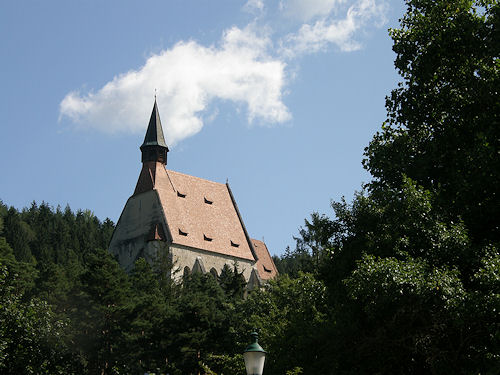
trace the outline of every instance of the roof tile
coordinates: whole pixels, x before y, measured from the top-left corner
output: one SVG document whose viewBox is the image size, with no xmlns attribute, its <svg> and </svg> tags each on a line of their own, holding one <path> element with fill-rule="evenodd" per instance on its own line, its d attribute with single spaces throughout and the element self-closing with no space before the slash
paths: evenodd
<svg viewBox="0 0 500 375">
<path fill-rule="evenodd" d="M 250 245 L 246 239 L 246 235 L 230 195 L 228 188 L 225 184 L 218 183 L 166 169 L 162 163 L 144 163 L 137 185 L 135 194 L 148 190 L 155 189 L 158 193 L 172 237 L 173 243 L 203 250 L 250 260 L 254 259 Z M 239 244 L 238 247 L 231 246 L 231 242 Z M 212 204 L 205 203 L 208 196 Z M 180 197 L 178 192 L 185 196 Z M 184 235 L 180 232 L 189 234 Z"/>
<path fill-rule="evenodd" d="M 274 263 L 265 243 L 261 241 L 255 239 L 251 239 L 254 248 L 258 259 L 257 262 L 257 270 L 262 280 L 268 280 L 274 278 L 278 273 L 277 269 Z"/>
</svg>

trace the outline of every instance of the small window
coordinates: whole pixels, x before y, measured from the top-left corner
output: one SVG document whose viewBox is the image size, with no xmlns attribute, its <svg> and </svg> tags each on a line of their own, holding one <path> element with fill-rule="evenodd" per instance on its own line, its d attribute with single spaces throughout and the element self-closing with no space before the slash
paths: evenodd
<svg viewBox="0 0 500 375">
<path fill-rule="evenodd" d="M 230 241 L 232 247 L 238 247 L 241 245 L 232 241 Z"/>
<path fill-rule="evenodd" d="M 208 199 L 205 197 L 204 198 L 204 202 L 207 204 L 212 205 L 213 203 L 213 201 Z"/>
<path fill-rule="evenodd" d="M 187 195 L 182 193 L 178 191 L 177 192 L 177 196 L 183 198 L 187 197 L 185 196 Z"/>
<path fill-rule="evenodd" d="M 268 268 L 264 265 L 263 264 L 264 271 L 270 273 L 272 272 L 272 270 Z"/>
<path fill-rule="evenodd" d="M 211 270 L 209 271 L 212 276 L 216 279 L 218 278 L 217 270 L 215 268 L 211 268 Z"/>
<path fill-rule="evenodd" d="M 207 236 L 204 234 L 204 239 L 205 241 L 209 241 L 209 242 L 213 240 L 212 238 Z"/>
<path fill-rule="evenodd" d="M 179 235 L 186 236 L 188 235 L 188 233 L 183 231 L 179 228 L 178 233 L 179 231 Z"/>
</svg>

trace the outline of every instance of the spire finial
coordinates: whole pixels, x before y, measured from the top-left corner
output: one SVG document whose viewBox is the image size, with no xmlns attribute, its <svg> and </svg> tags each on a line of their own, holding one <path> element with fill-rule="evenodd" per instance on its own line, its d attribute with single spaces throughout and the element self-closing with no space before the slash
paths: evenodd
<svg viewBox="0 0 500 375">
<path fill-rule="evenodd" d="M 155 92 L 154 97 L 156 102 L 157 96 L 157 89 L 156 88 L 154 90 Z"/>
</svg>

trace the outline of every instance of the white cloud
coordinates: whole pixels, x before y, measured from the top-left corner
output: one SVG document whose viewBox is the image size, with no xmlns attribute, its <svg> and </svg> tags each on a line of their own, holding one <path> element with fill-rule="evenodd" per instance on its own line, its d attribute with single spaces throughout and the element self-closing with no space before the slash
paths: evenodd
<svg viewBox="0 0 500 375">
<path fill-rule="evenodd" d="M 280 0 L 280 8 L 287 16 L 302 20 L 303 22 L 308 21 L 317 16 L 326 16 L 333 12 L 334 8 L 341 4 L 346 2 L 346 0 L 306 0 L 308 1 L 300 0 Z"/>
<path fill-rule="evenodd" d="M 370 20 L 374 20 L 377 25 L 385 24 L 386 3 L 373 0 L 359 0 L 348 8 L 346 14 L 345 18 L 337 19 L 330 17 L 322 17 L 312 24 L 303 24 L 297 33 L 288 34 L 281 42 L 281 51 L 283 55 L 289 58 L 297 57 L 297 55 L 315 53 L 326 48 L 331 44 L 336 45 L 341 51 L 352 51 L 360 48 L 360 44 L 354 39 L 355 33 L 365 26 Z"/>
<path fill-rule="evenodd" d="M 150 57 L 140 69 L 117 76 L 96 92 L 83 93 L 71 92 L 60 102 L 60 118 L 67 117 L 80 125 L 110 132 L 123 131 L 139 132 L 145 129 L 151 108 L 154 90 L 158 89 L 158 103 L 168 144 L 173 144 L 200 131 L 204 123 L 203 117 L 210 102 L 215 99 L 222 99 L 246 105 L 248 122 L 258 119 L 268 123 L 283 123 L 292 117 L 282 101 L 282 94 L 285 84 L 285 63 L 266 54 L 272 41 L 266 36 L 258 35 L 249 27 L 242 29 L 234 27 L 225 31 L 220 46 L 205 47 L 193 41 L 178 43 L 170 49 Z"/>
<path fill-rule="evenodd" d="M 264 1 L 262 0 L 248 0 L 244 7 L 245 10 L 251 12 L 259 11 L 263 11 L 264 7 Z"/>
<path fill-rule="evenodd" d="M 219 44 L 214 46 L 204 46 L 194 41 L 180 42 L 170 48 L 150 57 L 141 68 L 117 76 L 97 91 L 85 92 L 72 91 L 60 102 L 60 118 L 68 118 L 81 127 L 92 128 L 109 132 L 143 132 L 151 109 L 153 92 L 158 89 L 158 102 L 168 143 L 173 144 L 200 131 L 206 122 L 212 121 L 218 112 L 216 105 L 209 106 L 218 100 L 229 101 L 246 110 L 247 121 L 270 124 L 287 122 L 292 116 L 282 100 L 287 82 L 293 79 L 293 73 L 284 61 L 291 62 L 302 55 L 326 50 L 333 45 L 342 51 L 351 51 L 362 47 L 358 40 L 361 32 L 373 25 L 380 26 L 385 22 L 386 0 L 282 0 L 274 5 L 274 11 L 264 4 L 264 0 L 248 0 L 244 6 L 249 10 L 261 13 L 245 28 L 232 27 L 224 32 Z M 292 21 L 282 18 L 294 13 L 312 21 L 309 23 Z M 279 48 L 273 52 L 272 34 Z M 272 26 L 282 34 L 273 34 Z M 286 33 L 290 26 L 293 32 Z M 296 70 L 298 65 L 291 64 Z"/>
</svg>

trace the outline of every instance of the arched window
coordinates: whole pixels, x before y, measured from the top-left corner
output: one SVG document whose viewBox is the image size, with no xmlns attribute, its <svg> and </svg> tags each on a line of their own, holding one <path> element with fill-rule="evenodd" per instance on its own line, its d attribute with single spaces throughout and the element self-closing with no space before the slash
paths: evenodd
<svg viewBox="0 0 500 375">
<path fill-rule="evenodd" d="M 218 274 L 216 269 L 215 268 L 211 268 L 210 270 L 210 274 L 216 279 L 218 278 Z"/>
<path fill-rule="evenodd" d="M 183 277 L 188 277 L 190 275 L 191 271 L 189 267 L 187 266 L 185 266 L 183 272 Z"/>
</svg>

